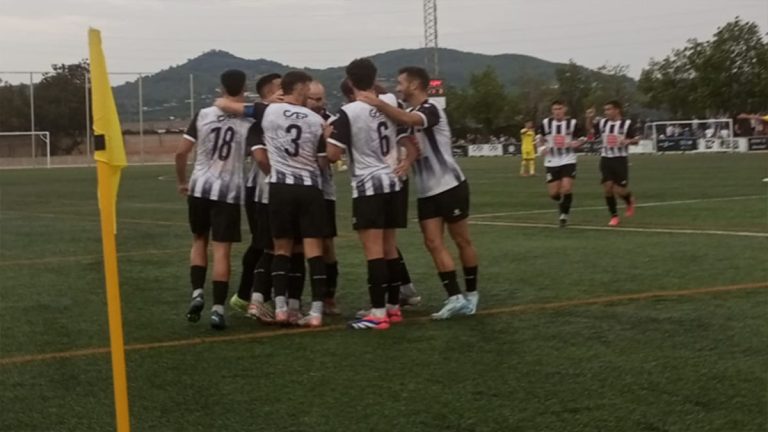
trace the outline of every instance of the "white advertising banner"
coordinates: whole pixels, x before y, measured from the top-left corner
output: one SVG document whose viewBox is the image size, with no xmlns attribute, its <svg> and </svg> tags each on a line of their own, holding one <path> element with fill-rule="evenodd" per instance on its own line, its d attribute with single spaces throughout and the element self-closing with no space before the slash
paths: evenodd
<svg viewBox="0 0 768 432">
<path fill-rule="evenodd" d="M 469 146 L 469 150 L 468 155 L 471 157 L 480 157 L 499 156 L 503 156 L 504 152 L 503 145 L 501 144 L 475 144 Z"/>
</svg>

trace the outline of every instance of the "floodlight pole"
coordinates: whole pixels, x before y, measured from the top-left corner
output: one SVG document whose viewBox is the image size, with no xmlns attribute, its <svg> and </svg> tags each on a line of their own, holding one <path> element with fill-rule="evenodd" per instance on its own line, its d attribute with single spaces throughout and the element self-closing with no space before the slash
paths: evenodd
<svg viewBox="0 0 768 432">
<path fill-rule="evenodd" d="M 425 63 L 429 72 L 435 77 L 439 76 L 438 32 L 437 13 L 437 0 L 423 0 L 424 16 L 424 31 L 426 54 Z"/>
</svg>

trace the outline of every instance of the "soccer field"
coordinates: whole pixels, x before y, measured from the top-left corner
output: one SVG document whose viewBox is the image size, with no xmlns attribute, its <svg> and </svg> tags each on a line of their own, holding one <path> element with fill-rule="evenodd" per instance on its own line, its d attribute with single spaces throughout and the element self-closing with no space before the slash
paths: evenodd
<svg viewBox="0 0 768 432">
<path fill-rule="evenodd" d="M 406 314 L 406 322 L 385 332 L 345 331 L 342 318 L 319 330 L 274 329 L 229 312 L 229 330 L 214 333 L 205 319 L 192 325 L 184 318 L 189 296 L 188 232 L 185 200 L 177 195 L 171 166 L 130 166 L 124 172 L 120 195 L 118 241 L 132 426 L 135 431 L 729 431 L 765 431 L 768 379 L 768 194 L 768 154 L 633 156 L 630 174 L 639 205 L 636 217 L 610 230 L 595 157 L 581 158 L 570 228 L 558 230 L 556 206 L 546 196 L 543 177 L 518 178 L 519 158 L 461 159 L 472 189 L 472 234 L 480 254 L 480 315 L 433 324 L 426 317 L 440 307 L 444 294 L 415 222 L 400 235 L 401 245 L 415 284 L 425 298 L 422 306 Z M 111 371 L 94 167 L 0 172 L 0 431 L 105 431 L 114 429 Z M 348 315 L 367 303 L 364 257 L 350 226 L 350 196 L 346 172 L 336 176 L 339 189 L 340 303 Z M 232 291 L 238 278 L 242 243 L 235 248 Z"/>
</svg>

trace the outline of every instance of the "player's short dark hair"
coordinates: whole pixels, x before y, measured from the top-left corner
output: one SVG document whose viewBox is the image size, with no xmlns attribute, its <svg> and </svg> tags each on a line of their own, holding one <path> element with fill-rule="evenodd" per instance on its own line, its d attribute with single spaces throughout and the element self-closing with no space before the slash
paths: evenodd
<svg viewBox="0 0 768 432">
<path fill-rule="evenodd" d="M 305 72 L 301 71 L 290 71 L 283 76 L 281 82 L 281 87 L 285 95 L 288 95 L 292 93 L 297 85 L 302 84 L 313 82 L 313 78 Z"/>
<path fill-rule="evenodd" d="M 426 91 L 429 87 L 430 77 L 427 71 L 423 68 L 415 66 L 402 67 L 398 72 L 399 75 L 406 75 L 410 80 L 417 81 L 421 89 Z"/>
<path fill-rule="evenodd" d="M 343 79 L 340 85 L 340 90 L 343 96 L 344 96 L 349 99 L 351 99 L 354 95 L 354 90 L 348 79 Z"/>
<path fill-rule="evenodd" d="M 617 100 L 610 100 L 603 105 L 608 106 L 610 106 L 620 111 L 620 112 L 623 111 L 623 105 Z"/>
<path fill-rule="evenodd" d="M 555 99 L 551 104 L 551 106 L 559 105 L 562 106 L 566 106 L 565 102 L 564 101 L 560 99 Z"/>
<path fill-rule="evenodd" d="M 223 88 L 228 95 L 233 97 L 242 94 L 245 89 L 246 75 L 243 71 L 235 69 L 230 69 L 221 74 L 220 80 Z"/>
<path fill-rule="evenodd" d="M 266 96 L 263 93 L 264 89 L 275 80 L 283 77 L 278 73 L 271 73 L 261 77 L 256 84 L 256 90 L 259 95 L 263 98 Z"/>
<path fill-rule="evenodd" d="M 356 89 L 364 91 L 372 89 L 376 79 L 377 69 L 374 63 L 369 58 L 360 58 L 352 61 L 346 68 L 346 73 L 350 84 Z"/>
</svg>

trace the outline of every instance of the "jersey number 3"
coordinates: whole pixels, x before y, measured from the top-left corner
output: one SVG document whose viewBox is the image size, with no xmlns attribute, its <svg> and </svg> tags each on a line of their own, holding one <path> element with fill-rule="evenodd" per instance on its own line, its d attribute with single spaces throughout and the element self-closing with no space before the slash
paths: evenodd
<svg viewBox="0 0 768 432">
<path fill-rule="evenodd" d="M 232 144 L 234 140 L 235 132 L 233 127 L 229 126 L 222 132 L 222 127 L 216 127 L 211 130 L 215 135 L 213 148 L 212 157 L 218 157 L 219 160 L 224 161 L 228 160 L 232 151 Z"/>
<path fill-rule="evenodd" d="M 302 129 L 300 125 L 292 124 L 286 127 L 286 133 L 290 134 L 293 138 L 289 141 L 293 144 L 293 149 L 287 148 L 283 148 L 286 154 L 291 157 L 298 157 L 300 150 L 300 140 L 302 136 Z"/>
</svg>

